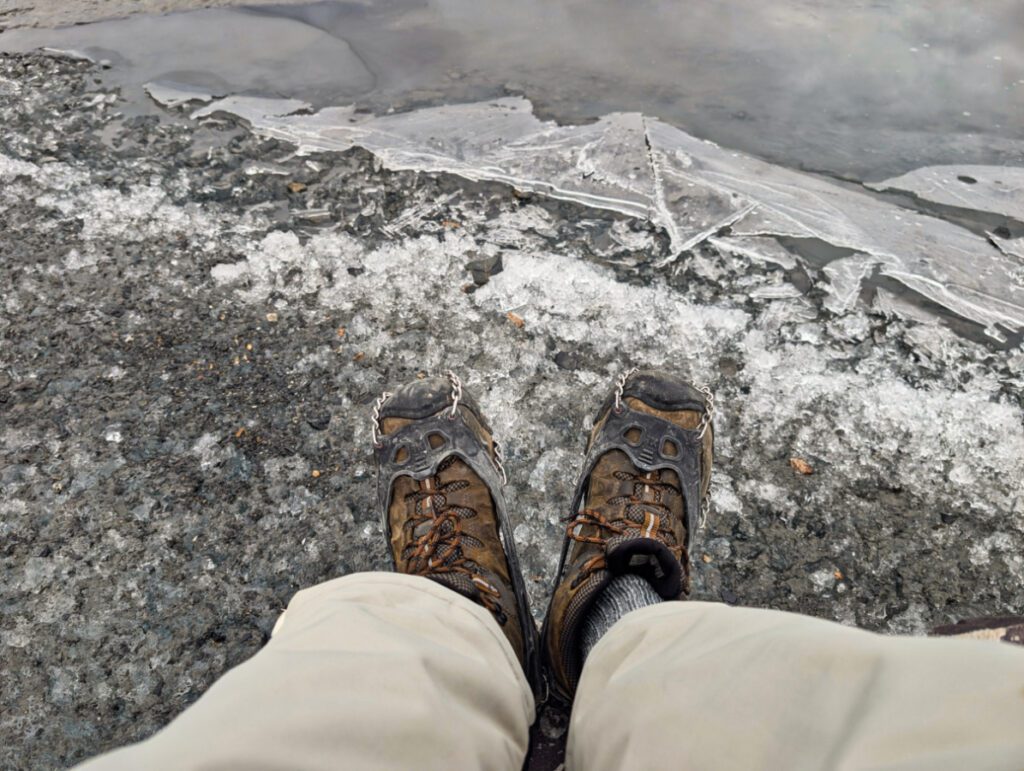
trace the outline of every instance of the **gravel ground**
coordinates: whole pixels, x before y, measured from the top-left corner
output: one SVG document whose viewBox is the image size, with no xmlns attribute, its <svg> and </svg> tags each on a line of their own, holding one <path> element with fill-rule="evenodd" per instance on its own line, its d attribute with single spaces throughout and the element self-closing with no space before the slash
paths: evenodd
<svg viewBox="0 0 1024 771">
<path fill-rule="evenodd" d="M 651 266 L 667 254 L 665 237 L 645 224 L 445 177 L 383 171 L 366 152 L 298 158 L 287 145 L 257 138 L 227 115 L 192 124 L 179 115 L 123 119 L 116 94 L 103 92 L 89 64 L 37 56 L 0 56 L 0 569 L 3 576 L 0 624 L 0 767 L 58 767 L 152 733 L 200 696 L 221 673 L 258 651 L 292 592 L 336 575 L 387 566 L 373 499 L 368 407 L 384 387 L 450 366 L 462 373 L 508 448 L 511 502 L 535 614 L 543 612 L 568 499 L 592 409 L 627 363 L 671 367 L 713 386 L 721 402 L 712 516 L 695 541 L 697 597 L 794 610 L 886 632 L 917 633 L 959 617 L 1024 610 L 1024 448 L 1023 351 L 999 351 L 957 336 L 942 324 L 902 320 L 860 307 L 838 317 L 821 309 L 823 276 L 811 267 L 787 271 L 705 249 L 662 271 Z"/>
</svg>

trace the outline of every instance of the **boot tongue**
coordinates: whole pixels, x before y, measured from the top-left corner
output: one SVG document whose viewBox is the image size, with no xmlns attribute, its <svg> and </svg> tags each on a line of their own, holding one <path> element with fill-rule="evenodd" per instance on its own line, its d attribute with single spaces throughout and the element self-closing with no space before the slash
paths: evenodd
<svg viewBox="0 0 1024 771">
<path fill-rule="evenodd" d="M 649 582 L 658 594 L 666 600 L 678 598 L 682 592 L 683 586 L 682 566 L 678 558 L 662 541 L 649 537 L 629 533 L 609 539 L 606 549 L 607 568 L 612 575 L 637 574 Z"/>
</svg>

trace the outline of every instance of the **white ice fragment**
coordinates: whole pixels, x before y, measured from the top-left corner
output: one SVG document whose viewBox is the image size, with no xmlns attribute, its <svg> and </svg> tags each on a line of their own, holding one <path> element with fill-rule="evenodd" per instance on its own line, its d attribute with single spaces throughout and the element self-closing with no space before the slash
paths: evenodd
<svg viewBox="0 0 1024 771">
<path fill-rule="evenodd" d="M 759 286 L 749 292 L 749 296 L 754 299 L 764 299 L 768 300 L 785 299 L 790 299 L 802 296 L 801 290 L 791 284 L 785 283 L 781 284 L 771 284 Z"/>
<path fill-rule="evenodd" d="M 244 171 L 247 175 L 253 176 L 262 174 L 273 175 L 288 175 L 292 173 L 290 169 L 280 164 L 264 161 L 250 161 L 245 164 Z"/>
<path fill-rule="evenodd" d="M 239 96 L 227 96 L 198 109 L 191 113 L 191 118 L 196 119 L 211 115 L 217 112 L 225 112 L 245 117 L 247 112 L 259 113 L 268 118 L 286 116 L 312 107 L 309 103 L 295 99 L 285 99 Z"/>
<path fill-rule="evenodd" d="M 726 236 L 722 237 L 712 237 L 707 240 L 711 245 L 725 252 L 759 262 L 764 262 L 776 264 L 787 270 L 795 268 L 797 264 L 796 257 L 774 238 L 763 236 Z"/>
<path fill-rule="evenodd" d="M 839 339 L 853 343 L 857 343 L 867 338 L 871 331 L 871 327 L 867 318 L 861 313 L 847 313 L 829 323 L 829 329 L 833 335 Z"/>
<path fill-rule="evenodd" d="M 988 547 L 984 544 L 976 543 L 969 547 L 968 553 L 971 564 L 975 566 L 984 566 L 990 564 L 990 556 Z"/>
<path fill-rule="evenodd" d="M 39 167 L 35 164 L 2 154 L 0 154 L 0 179 L 7 180 L 19 176 L 35 176 L 39 171 Z"/>
<path fill-rule="evenodd" d="M 172 81 L 155 81 L 144 84 L 143 88 L 152 99 L 163 106 L 174 108 L 195 101 L 208 103 L 222 94 L 213 94 L 206 90 L 200 90 L 193 87 L 176 83 Z"/>
<path fill-rule="evenodd" d="M 836 582 L 835 572 L 833 569 L 823 568 L 809 575 L 810 579 L 816 590 L 820 593 L 825 593 L 833 588 Z"/>
<path fill-rule="evenodd" d="M 868 184 L 870 188 L 878 190 L 897 190 L 911 193 L 924 200 L 944 205 L 984 212 L 1000 214 L 1024 221 L 1024 167 L 1016 167 L 981 165 L 946 165 L 922 167 L 903 175 L 880 182 Z"/>
<path fill-rule="evenodd" d="M 726 513 L 741 513 L 743 508 L 740 498 L 738 497 L 729 480 L 721 480 L 715 479 L 711 487 L 711 502 L 714 511 Z"/>
<path fill-rule="evenodd" d="M 44 53 L 57 57 L 80 61 L 84 61 L 97 64 L 97 60 L 92 56 L 84 51 L 72 48 L 67 49 L 52 47 L 43 47 L 38 50 Z"/>
<path fill-rule="evenodd" d="M 218 283 L 227 283 L 237 280 L 247 273 L 249 269 L 249 265 L 247 261 L 242 261 L 234 263 L 222 263 L 215 265 L 211 268 L 211 277 Z"/>
<path fill-rule="evenodd" d="M 530 255 L 517 253 L 506 258 L 503 270 L 472 295 L 473 301 L 482 307 L 504 315 L 505 309 L 522 304 L 524 298 L 529 299 L 525 310 L 519 311 L 519 316 L 529 312 L 531 328 L 552 331 L 569 343 L 586 343 L 603 354 L 619 350 L 623 339 L 640 341 L 666 335 L 687 340 L 688 356 L 696 359 L 713 351 L 720 340 L 736 335 L 746 327 L 749 317 L 739 309 L 684 303 L 665 286 L 636 287 L 616 281 L 611 270 L 558 254 Z M 671 308 L 672 312 L 663 317 L 637 312 L 637 308 Z M 566 303 L 566 297 L 574 298 L 572 303 Z M 587 309 L 584 315 L 578 309 Z"/>
<path fill-rule="evenodd" d="M 878 259 L 862 254 L 856 254 L 830 262 L 823 270 L 830 281 L 825 287 L 829 295 L 824 302 L 824 307 L 836 314 L 846 313 L 856 305 L 863 280 L 869 275 L 878 263 Z"/>
</svg>

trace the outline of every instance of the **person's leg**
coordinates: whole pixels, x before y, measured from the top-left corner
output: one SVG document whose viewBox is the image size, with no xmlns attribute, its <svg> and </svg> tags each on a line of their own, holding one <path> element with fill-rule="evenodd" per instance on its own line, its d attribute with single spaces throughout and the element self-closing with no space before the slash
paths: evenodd
<svg viewBox="0 0 1024 771">
<path fill-rule="evenodd" d="M 695 602 L 665 602 L 627 614 L 604 635 L 586 658 L 571 719 L 567 764 L 568 769 L 688 768 L 707 769 L 1024 769 L 1024 649 L 1012 645 L 974 640 L 887 637 L 800 615 Z"/>
<path fill-rule="evenodd" d="M 534 715 L 533 696 L 513 647 L 488 610 L 437 582 L 420 577 L 386 573 L 366 573 L 333 580 L 297 593 L 278 623 L 270 642 L 255 656 L 226 674 L 201 698 L 163 730 L 144 742 L 100 756 L 81 767 L 93 771 L 112 769 L 312 769 L 316 768 L 519 769 L 527 751 L 528 731 Z"/>
</svg>

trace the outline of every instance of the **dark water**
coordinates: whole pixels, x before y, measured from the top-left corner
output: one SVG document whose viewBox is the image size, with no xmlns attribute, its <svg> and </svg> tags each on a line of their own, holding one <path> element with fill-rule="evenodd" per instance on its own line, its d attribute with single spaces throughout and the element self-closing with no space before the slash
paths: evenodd
<svg viewBox="0 0 1024 771">
<path fill-rule="evenodd" d="M 658 116 L 699 136 L 793 167 L 821 170 L 858 179 L 878 179 L 924 165 L 951 163 L 1024 164 L 1024 2 L 995 0 L 972 4 L 943 0 L 857 2 L 826 0 L 753 3 L 748 0 L 694 0 L 690 2 L 591 0 L 389 0 L 194 12 L 161 17 L 138 17 L 59 30 L 20 30 L 0 35 L 0 49 L 48 46 L 85 50 L 113 62 L 109 78 L 132 91 L 147 80 L 163 78 L 219 90 L 297 96 L 318 104 L 358 101 L 376 110 L 523 93 L 547 116 L 576 123 L 615 110 L 635 110 Z"/>
</svg>

